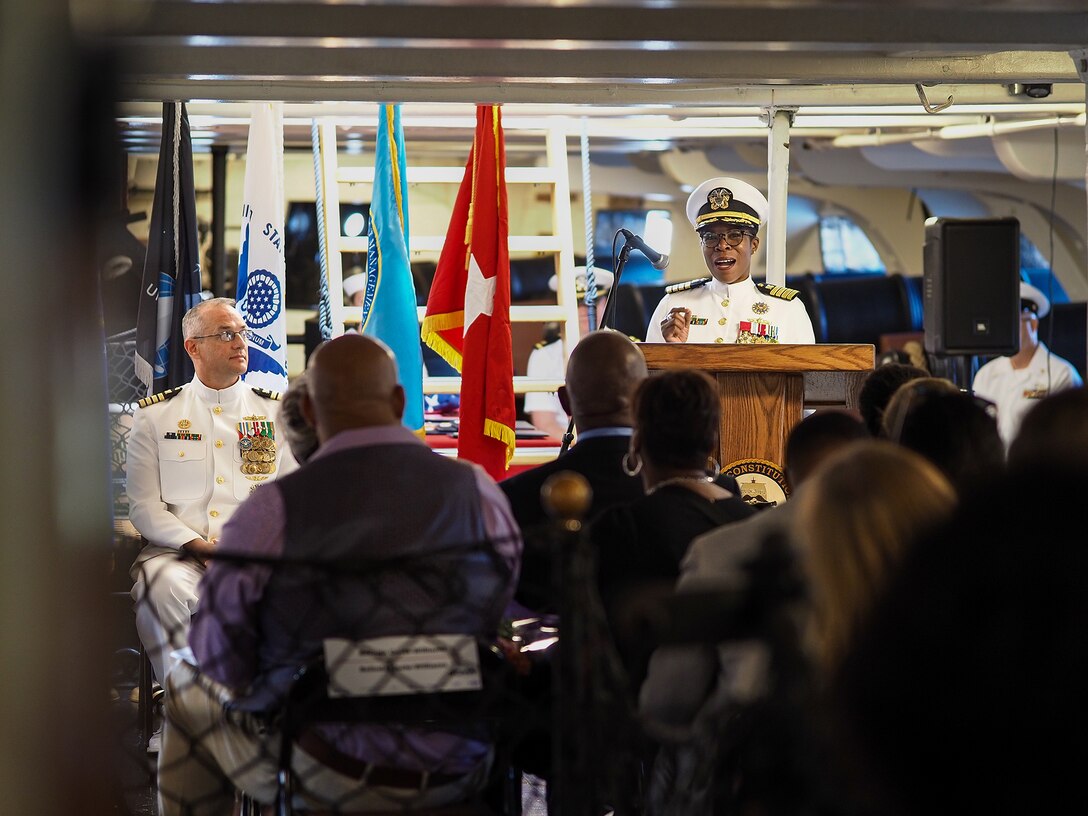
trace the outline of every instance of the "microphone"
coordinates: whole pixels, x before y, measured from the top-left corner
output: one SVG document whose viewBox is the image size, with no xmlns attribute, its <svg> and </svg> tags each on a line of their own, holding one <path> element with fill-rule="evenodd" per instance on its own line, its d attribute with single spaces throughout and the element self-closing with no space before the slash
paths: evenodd
<svg viewBox="0 0 1088 816">
<path fill-rule="evenodd" d="M 658 252 L 651 247 L 639 236 L 627 229 L 622 228 L 618 231 L 624 236 L 626 242 L 641 252 L 651 263 L 654 268 L 658 270 L 663 270 L 669 265 L 669 256 Z"/>
</svg>

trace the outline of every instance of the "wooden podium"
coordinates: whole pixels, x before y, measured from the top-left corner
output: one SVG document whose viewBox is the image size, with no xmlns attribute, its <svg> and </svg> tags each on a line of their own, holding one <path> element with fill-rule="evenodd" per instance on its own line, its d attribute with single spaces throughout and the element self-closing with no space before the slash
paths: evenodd
<svg viewBox="0 0 1088 816">
<path fill-rule="evenodd" d="M 739 460 L 762 459 L 783 467 L 786 436 L 800 420 L 805 407 L 843 407 L 856 410 L 858 392 L 867 374 L 873 370 L 875 353 L 873 345 L 743 345 L 644 343 L 640 347 L 651 371 L 692 368 L 704 371 L 717 380 L 722 408 L 718 462 L 724 467 Z"/>
</svg>

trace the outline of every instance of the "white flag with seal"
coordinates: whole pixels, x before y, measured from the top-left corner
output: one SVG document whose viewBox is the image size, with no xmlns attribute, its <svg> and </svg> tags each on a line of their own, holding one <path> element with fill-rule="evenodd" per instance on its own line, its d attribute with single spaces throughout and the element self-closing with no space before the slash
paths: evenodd
<svg viewBox="0 0 1088 816">
<path fill-rule="evenodd" d="M 248 328 L 249 363 L 245 378 L 246 384 L 282 392 L 287 386 L 287 337 L 285 313 L 285 266 L 283 242 L 284 214 L 283 116 L 282 102 L 253 102 L 245 171 L 241 245 L 237 283 L 237 302 Z"/>
</svg>

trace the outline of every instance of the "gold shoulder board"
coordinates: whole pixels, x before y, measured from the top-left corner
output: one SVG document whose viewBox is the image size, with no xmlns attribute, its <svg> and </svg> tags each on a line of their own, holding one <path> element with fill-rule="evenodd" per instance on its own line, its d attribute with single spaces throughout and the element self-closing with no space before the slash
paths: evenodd
<svg viewBox="0 0 1088 816">
<path fill-rule="evenodd" d="M 706 277 L 685 282 L 670 285 L 665 287 L 665 294 L 673 294 L 698 288 L 704 286 L 713 279 L 709 277 Z"/>
<path fill-rule="evenodd" d="M 756 285 L 759 290 L 769 296 L 789 301 L 793 299 L 799 294 L 799 290 L 792 289 L 782 286 L 777 286 L 765 283 L 760 283 Z"/>
<path fill-rule="evenodd" d="M 253 387 L 252 391 L 259 396 L 274 400 L 281 400 L 281 392 L 280 392 L 258 387 Z"/>
<path fill-rule="evenodd" d="M 146 397 L 138 401 L 138 408 L 144 408 L 159 403 L 164 402 L 172 398 L 181 392 L 184 386 L 180 386 L 175 388 Z"/>
</svg>

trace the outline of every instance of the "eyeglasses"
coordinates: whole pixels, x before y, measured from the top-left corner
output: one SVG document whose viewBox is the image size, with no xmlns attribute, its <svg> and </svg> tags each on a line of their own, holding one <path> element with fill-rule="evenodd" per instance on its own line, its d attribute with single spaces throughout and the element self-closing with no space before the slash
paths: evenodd
<svg viewBox="0 0 1088 816">
<path fill-rule="evenodd" d="M 236 336 L 245 340 L 249 333 L 249 328 L 244 328 L 239 330 L 225 330 L 212 334 L 199 336 L 195 336 L 189 339 L 198 340 L 196 339 L 218 338 L 225 343 L 233 342 Z"/>
<path fill-rule="evenodd" d="M 710 231 L 700 232 L 699 236 L 702 246 L 706 248 L 716 248 L 723 239 L 729 248 L 734 248 L 740 245 L 749 233 L 741 230 L 730 230 L 724 233 L 718 233 Z"/>
</svg>

